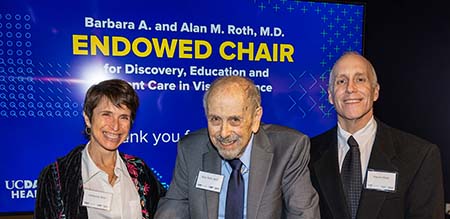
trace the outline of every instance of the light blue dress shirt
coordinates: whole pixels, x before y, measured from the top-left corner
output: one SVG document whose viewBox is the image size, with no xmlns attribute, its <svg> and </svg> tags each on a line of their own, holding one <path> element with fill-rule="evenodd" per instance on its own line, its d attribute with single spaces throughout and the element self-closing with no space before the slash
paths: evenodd
<svg viewBox="0 0 450 219">
<path fill-rule="evenodd" d="M 243 176 L 244 182 L 244 208 L 243 219 L 246 219 L 247 209 L 247 196 L 249 176 L 250 166 L 251 151 L 253 142 L 253 133 L 251 138 L 243 154 L 240 159 L 243 164 L 241 170 Z M 226 160 L 222 160 L 221 173 L 224 177 L 220 194 L 219 195 L 219 206 L 218 219 L 224 219 L 225 217 L 226 198 L 227 194 L 228 183 L 232 169 L 230 165 Z"/>
</svg>

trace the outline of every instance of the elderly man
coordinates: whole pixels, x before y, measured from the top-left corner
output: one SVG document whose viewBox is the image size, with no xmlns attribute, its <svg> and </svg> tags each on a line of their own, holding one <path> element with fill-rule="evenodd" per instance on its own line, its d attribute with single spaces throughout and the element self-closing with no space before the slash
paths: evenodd
<svg viewBox="0 0 450 219">
<path fill-rule="evenodd" d="M 263 111 L 260 94 L 254 83 L 247 78 L 233 76 L 216 79 L 204 96 L 204 107 L 209 128 L 197 131 L 186 136 L 179 142 L 176 164 L 172 181 L 167 194 L 161 201 L 155 217 L 160 218 L 174 219 L 178 218 L 241 219 L 307 218 L 314 219 L 320 218 L 318 206 L 318 196 L 311 183 L 308 168 L 310 143 L 307 136 L 292 129 L 276 125 L 260 124 Z"/>
</svg>

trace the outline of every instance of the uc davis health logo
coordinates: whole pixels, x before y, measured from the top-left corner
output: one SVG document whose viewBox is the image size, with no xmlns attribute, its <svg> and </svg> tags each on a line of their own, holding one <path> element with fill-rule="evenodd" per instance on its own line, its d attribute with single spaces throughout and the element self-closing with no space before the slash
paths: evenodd
<svg viewBox="0 0 450 219">
<path fill-rule="evenodd" d="M 11 192 L 11 199 L 21 199 L 36 198 L 37 189 L 37 180 L 24 180 L 18 179 L 20 180 L 5 180 L 5 188 Z"/>
</svg>

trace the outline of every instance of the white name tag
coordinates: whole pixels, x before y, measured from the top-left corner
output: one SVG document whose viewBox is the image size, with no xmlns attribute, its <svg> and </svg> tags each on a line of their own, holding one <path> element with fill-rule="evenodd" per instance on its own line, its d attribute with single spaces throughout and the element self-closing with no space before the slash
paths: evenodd
<svg viewBox="0 0 450 219">
<path fill-rule="evenodd" d="M 87 189 L 84 189 L 84 193 L 82 205 L 88 207 L 90 207 L 109 211 L 111 206 L 113 193 L 112 195 L 112 193 L 101 192 Z"/>
<path fill-rule="evenodd" d="M 396 185 L 397 173 L 395 172 L 378 171 L 374 170 L 368 170 L 366 182 L 366 189 L 370 189 L 375 190 L 387 192 L 395 192 L 396 190 Z"/>
<path fill-rule="evenodd" d="M 221 190 L 223 180 L 224 176 L 222 175 L 199 171 L 198 178 L 197 176 L 196 188 L 202 189 L 219 193 Z"/>
</svg>

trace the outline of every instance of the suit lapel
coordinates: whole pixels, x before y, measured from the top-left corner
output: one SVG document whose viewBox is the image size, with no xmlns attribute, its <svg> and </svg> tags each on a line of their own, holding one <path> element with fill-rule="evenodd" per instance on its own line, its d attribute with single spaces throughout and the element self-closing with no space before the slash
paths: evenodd
<svg viewBox="0 0 450 219">
<path fill-rule="evenodd" d="M 208 143 L 211 150 L 203 155 L 203 170 L 210 173 L 221 174 L 221 159 L 218 154 L 218 153 L 213 147 L 210 143 Z M 215 192 L 209 191 L 204 190 L 206 198 L 206 203 L 208 218 L 213 219 L 217 219 L 218 215 L 218 213 L 219 193 Z"/>
<path fill-rule="evenodd" d="M 269 173 L 272 164 L 273 154 L 270 150 L 270 145 L 269 140 L 267 136 L 261 127 L 259 131 L 256 135 L 255 133 L 251 154 L 250 169 L 250 173 L 248 189 L 247 196 L 247 219 L 257 219 L 257 210 L 259 209 L 264 191 L 269 177 Z"/>
<path fill-rule="evenodd" d="M 376 136 L 374 144 L 372 149 L 368 166 L 367 170 L 372 169 L 393 172 L 397 172 L 398 168 L 392 163 L 392 159 L 395 157 L 395 153 L 392 140 L 389 133 L 384 124 L 377 120 L 378 127 Z M 387 192 L 363 189 L 359 206 L 358 213 L 358 218 L 372 219 L 377 218 L 387 194 Z"/>
<path fill-rule="evenodd" d="M 347 207 L 344 193 L 339 171 L 337 144 L 337 137 L 335 133 L 332 138 L 326 145 L 330 146 L 323 153 L 320 159 L 314 164 L 314 168 L 317 176 L 317 180 L 322 191 L 322 195 L 324 196 L 324 200 L 320 200 L 323 202 L 326 202 L 329 207 L 335 218 L 350 218 L 349 212 Z M 336 130 L 333 132 L 336 133 Z"/>
</svg>

